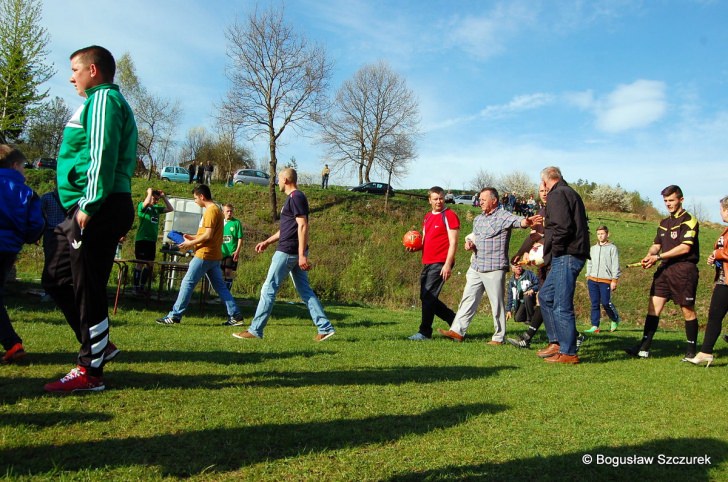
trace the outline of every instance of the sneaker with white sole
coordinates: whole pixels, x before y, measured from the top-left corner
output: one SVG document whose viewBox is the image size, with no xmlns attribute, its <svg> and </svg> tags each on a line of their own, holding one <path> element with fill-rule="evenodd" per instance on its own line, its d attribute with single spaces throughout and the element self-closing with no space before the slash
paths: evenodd
<svg viewBox="0 0 728 482">
<path fill-rule="evenodd" d="M 179 319 L 168 316 L 165 317 L 156 319 L 156 323 L 163 325 L 168 325 L 179 324 L 181 320 Z"/>
<path fill-rule="evenodd" d="M 576 341 L 575 346 L 576 344 L 576 350 L 575 350 L 577 353 L 584 342 L 586 338 L 584 334 L 577 334 Z"/>
<path fill-rule="evenodd" d="M 419 332 L 407 338 L 410 340 L 415 341 L 431 341 L 431 338 L 429 338 Z"/>
<path fill-rule="evenodd" d="M 520 337 L 516 339 L 512 338 L 507 338 L 506 341 L 510 344 L 518 348 L 527 349 L 531 348 L 530 347 L 530 341 L 527 341 Z"/>
<path fill-rule="evenodd" d="M 645 359 L 650 357 L 649 356 L 649 351 L 647 350 L 643 350 L 641 349 L 641 345 L 636 345 L 638 346 L 631 347 L 624 350 L 626 353 L 632 356 Z"/>
<path fill-rule="evenodd" d="M 329 338 L 335 334 L 335 331 L 329 331 L 331 332 L 321 334 L 321 333 L 318 334 L 314 337 L 314 341 L 319 342 L 321 342 Z"/>
<path fill-rule="evenodd" d="M 45 391 L 59 393 L 69 393 L 87 391 L 103 391 L 105 387 L 102 377 L 96 377 L 87 375 L 85 367 L 77 366 L 58 381 L 49 383 L 44 386 Z"/>
<path fill-rule="evenodd" d="M 241 313 L 237 313 L 229 317 L 228 320 L 222 323 L 222 326 L 240 326 L 244 325 L 244 322 L 243 317 Z"/>
</svg>

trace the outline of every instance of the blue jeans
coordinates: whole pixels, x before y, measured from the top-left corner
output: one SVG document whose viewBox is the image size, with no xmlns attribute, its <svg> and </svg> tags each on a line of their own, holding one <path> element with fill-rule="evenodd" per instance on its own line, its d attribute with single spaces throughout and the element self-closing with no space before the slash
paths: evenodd
<svg viewBox="0 0 728 482">
<path fill-rule="evenodd" d="M 239 313 L 238 307 L 233 297 L 223 281 L 222 272 L 220 266 L 220 260 L 203 260 L 197 257 L 193 257 L 189 264 L 188 269 L 180 285 L 180 289 L 177 300 L 168 316 L 177 319 L 181 319 L 187 308 L 195 287 L 205 274 L 207 275 L 210 282 L 222 301 L 225 303 L 228 315 L 232 316 Z"/>
<path fill-rule="evenodd" d="M 611 287 L 609 283 L 602 283 L 591 280 L 588 280 L 587 282 L 591 304 L 591 324 L 596 327 L 600 327 L 601 309 L 600 305 L 603 306 L 608 317 L 613 321 L 618 321 L 619 317 L 617 309 L 611 301 Z"/>
<path fill-rule="evenodd" d="M 539 299 L 545 324 L 551 322 L 560 346 L 560 353 L 570 355 L 576 355 L 576 324 L 574 308 L 574 295 L 577 278 L 586 261 L 570 255 L 564 255 L 552 259 L 551 267 L 543 287 L 539 291 Z"/>
<path fill-rule="evenodd" d="M 322 305 L 309 285 L 308 273 L 300 268 L 298 264 L 298 255 L 291 255 L 277 250 L 273 255 L 266 280 L 261 288 L 261 295 L 254 318 L 248 331 L 257 337 L 262 338 L 264 329 L 271 314 L 276 296 L 283 281 L 290 275 L 297 291 L 308 308 L 310 315 L 320 334 L 325 334 L 335 331 L 325 314 Z"/>
</svg>

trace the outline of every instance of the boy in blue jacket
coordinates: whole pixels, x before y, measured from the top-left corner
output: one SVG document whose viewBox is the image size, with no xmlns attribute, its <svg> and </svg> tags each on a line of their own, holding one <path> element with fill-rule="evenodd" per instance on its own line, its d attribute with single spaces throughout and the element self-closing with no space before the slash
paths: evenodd
<svg viewBox="0 0 728 482">
<path fill-rule="evenodd" d="M 42 234 L 45 223 L 41 210 L 40 200 L 37 194 L 25 184 L 24 169 L 26 158 L 20 151 L 5 144 L 0 144 L 0 341 L 5 351 L 1 363 L 13 363 L 26 355 L 21 339 L 15 331 L 10 320 L 4 301 L 4 287 L 5 281 L 24 243 L 35 243 Z"/>
</svg>

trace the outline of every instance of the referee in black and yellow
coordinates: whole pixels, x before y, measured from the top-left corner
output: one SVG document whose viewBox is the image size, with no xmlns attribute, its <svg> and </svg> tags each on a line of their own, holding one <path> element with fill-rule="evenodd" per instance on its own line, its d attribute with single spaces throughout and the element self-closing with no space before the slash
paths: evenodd
<svg viewBox="0 0 728 482">
<path fill-rule="evenodd" d="M 660 262 L 653 278 L 642 340 L 638 345 L 624 350 L 630 355 L 642 358 L 648 358 L 652 340 L 659 323 L 659 316 L 667 302 L 671 300 L 681 308 L 685 321 L 687 344 L 685 359 L 695 357 L 698 332 L 698 321 L 694 307 L 698 281 L 699 239 L 699 221 L 683 208 L 683 193 L 678 185 L 670 185 L 661 192 L 669 216 L 660 222 L 656 236 L 646 255 L 640 262 L 645 270 Z"/>
</svg>

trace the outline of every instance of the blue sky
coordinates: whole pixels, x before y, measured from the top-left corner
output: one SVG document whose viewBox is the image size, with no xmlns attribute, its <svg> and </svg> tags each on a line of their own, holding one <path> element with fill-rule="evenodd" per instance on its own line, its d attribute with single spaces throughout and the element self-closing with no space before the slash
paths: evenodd
<svg viewBox="0 0 728 482">
<path fill-rule="evenodd" d="M 661 209 L 660 189 L 675 182 L 683 188 L 687 206 L 698 205 L 711 219 L 718 220 L 718 200 L 728 193 L 725 171 L 728 161 L 728 4 L 724 1 L 695 0 L 609 1 L 453 1 L 299 0 L 285 3 L 286 18 L 299 32 L 324 45 L 335 65 L 331 94 L 363 65 L 385 59 L 405 79 L 420 101 L 422 135 L 418 143 L 418 156 L 407 177 L 395 183 L 395 187 L 424 188 L 437 184 L 450 189 L 465 189 L 479 169 L 502 175 L 519 169 L 537 181 L 541 167 L 559 165 L 567 181 L 586 179 L 639 191 Z M 51 96 L 61 96 L 74 108 L 80 101 L 69 83 L 68 55 L 77 48 L 95 43 L 107 47 L 118 57 L 129 51 L 144 85 L 155 93 L 179 100 L 184 112 L 179 136 L 180 141 L 190 127 L 211 125 L 212 106 L 227 92 L 225 28 L 238 18 L 242 21 L 256 4 L 246 1 L 139 0 L 45 1 L 43 23 L 51 37 L 51 57 L 59 73 L 49 83 Z M 318 173 L 326 160 L 313 132 L 307 138 L 290 131 L 277 156 L 284 162 L 294 155 L 302 172 Z M 332 184 L 355 184 L 355 178 L 342 172 L 332 172 Z M 262 139 L 247 143 L 260 158 L 266 154 L 266 142 Z"/>
</svg>

